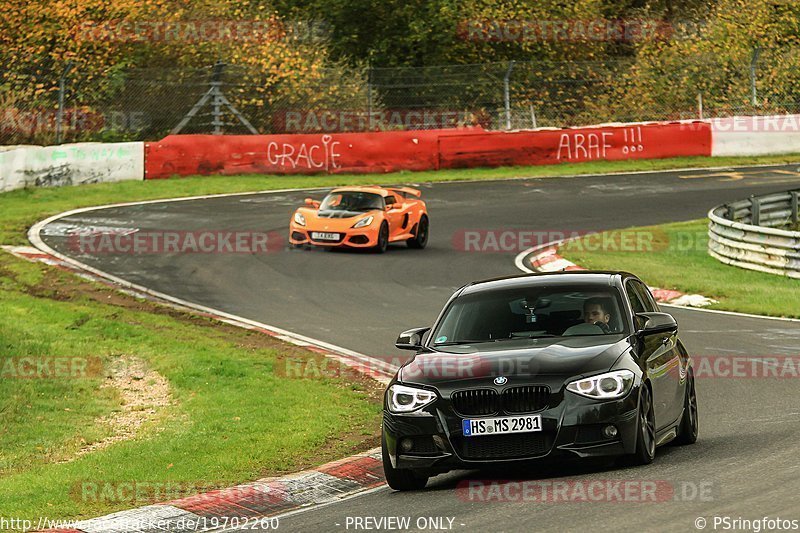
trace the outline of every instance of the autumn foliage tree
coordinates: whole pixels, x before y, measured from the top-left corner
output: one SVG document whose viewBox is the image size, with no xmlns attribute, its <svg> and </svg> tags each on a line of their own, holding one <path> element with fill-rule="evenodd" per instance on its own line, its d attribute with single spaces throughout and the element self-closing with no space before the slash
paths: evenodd
<svg viewBox="0 0 800 533">
<path fill-rule="evenodd" d="M 252 121 L 269 120 L 270 106 L 279 100 L 282 105 L 323 105 L 332 99 L 340 103 L 350 98 L 362 98 L 365 83 L 361 73 L 329 57 L 325 35 L 294 23 L 261 3 L 238 0 L 200 0 L 189 2 L 162 0 L 6 0 L 0 27 L 0 59 L 4 67 L 0 77 L 0 103 L 4 142 L 52 141 L 52 126 L 27 131 L 16 127 L 16 137 L 8 135 L 9 122 L 25 113 L 47 117 L 41 126 L 48 126 L 57 104 L 59 80 L 67 68 L 68 112 L 83 109 L 88 116 L 124 106 L 148 117 L 151 125 L 172 111 L 173 119 L 184 115 L 208 86 L 212 64 L 220 62 L 230 65 L 225 88 L 228 98 L 256 115 Z M 166 123 L 158 122 L 149 132 L 133 131 L 129 135 L 163 134 Z"/>
</svg>

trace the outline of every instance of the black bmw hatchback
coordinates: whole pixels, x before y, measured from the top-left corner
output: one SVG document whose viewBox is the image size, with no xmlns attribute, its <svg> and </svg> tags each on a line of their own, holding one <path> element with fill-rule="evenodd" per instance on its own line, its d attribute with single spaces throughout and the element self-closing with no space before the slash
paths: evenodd
<svg viewBox="0 0 800 533">
<path fill-rule="evenodd" d="M 459 289 L 447 303 L 432 328 L 413 329 L 400 334 L 396 347 L 416 351 L 414 358 L 400 368 L 385 393 L 382 438 L 383 464 L 388 485 L 395 490 L 423 489 L 430 476 L 454 469 L 472 469 L 566 456 L 587 457 L 616 456 L 635 464 L 651 463 L 657 446 L 673 441 L 684 445 L 696 442 L 698 431 L 697 403 L 691 359 L 677 335 L 678 326 L 673 316 L 661 312 L 646 285 L 633 275 L 623 272 L 570 272 L 509 277 L 473 283 Z"/>
</svg>

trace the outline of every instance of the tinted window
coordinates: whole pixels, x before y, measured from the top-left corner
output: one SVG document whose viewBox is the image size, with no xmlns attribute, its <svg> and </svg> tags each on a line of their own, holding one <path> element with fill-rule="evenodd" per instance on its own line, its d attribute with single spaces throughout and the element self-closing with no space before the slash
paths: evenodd
<svg viewBox="0 0 800 533">
<path fill-rule="evenodd" d="M 640 297 L 637 293 L 633 282 L 629 280 L 625 285 L 628 300 L 632 309 L 635 314 L 646 312 L 645 307 Z"/>
<path fill-rule="evenodd" d="M 642 283 L 632 279 L 629 283 L 634 289 L 641 300 L 647 312 L 656 312 L 659 310 L 648 288 Z"/>
</svg>

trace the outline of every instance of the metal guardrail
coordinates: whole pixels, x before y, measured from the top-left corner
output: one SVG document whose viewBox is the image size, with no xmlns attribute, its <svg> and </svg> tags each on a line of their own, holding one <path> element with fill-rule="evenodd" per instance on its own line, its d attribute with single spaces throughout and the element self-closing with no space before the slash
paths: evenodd
<svg viewBox="0 0 800 533">
<path fill-rule="evenodd" d="M 748 269 L 800 279 L 800 231 L 789 229 L 798 225 L 798 200 L 800 189 L 762 196 L 752 196 L 747 199 L 715 207 L 709 211 L 709 233 L 708 251 L 711 256 L 724 263 Z"/>
</svg>

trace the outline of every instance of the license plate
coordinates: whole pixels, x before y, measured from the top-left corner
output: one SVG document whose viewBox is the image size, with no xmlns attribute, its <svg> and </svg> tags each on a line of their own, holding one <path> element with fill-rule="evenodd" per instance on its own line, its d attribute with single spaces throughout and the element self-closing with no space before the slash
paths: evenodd
<svg viewBox="0 0 800 533">
<path fill-rule="evenodd" d="M 318 232 L 311 232 L 311 236 L 313 240 L 328 241 L 338 241 L 340 238 L 340 234 L 336 233 Z"/>
<path fill-rule="evenodd" d="M 529 415 L 527 416 L 505 417 L 493 418 L 471 419 L 466 419 L 462 421 L 462 427 L 464 436 L 474 436 L 504 434 L 542 431 L 541 424 L 541 415 Z"/>
</svg>

